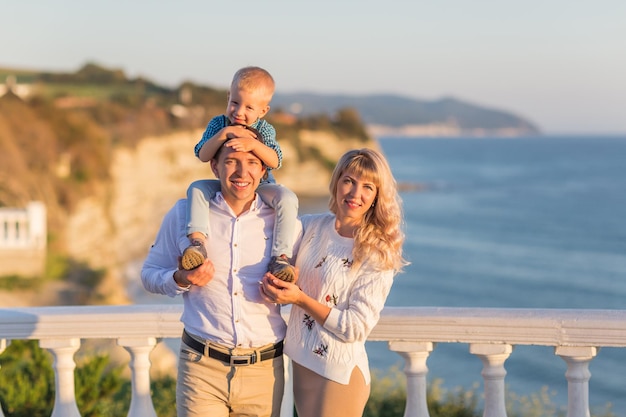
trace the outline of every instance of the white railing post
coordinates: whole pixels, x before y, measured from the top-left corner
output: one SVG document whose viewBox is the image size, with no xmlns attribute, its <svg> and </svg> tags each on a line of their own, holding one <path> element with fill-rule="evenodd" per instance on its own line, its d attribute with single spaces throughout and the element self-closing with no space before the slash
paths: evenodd
<svg viewBox="0 0 626 417">
<path fill-rule="evenodd" d="M 429 417 L 427 405 L 427 384 L 426 377 L 428 372 L 428 368 L 426 364 L 428 357 L 433 348 L 433 343 L 429 342 L 419 342 L 389 341 L 389 349 L 401 355 L 405 360 L 404 372 L 407 380 L 407 396 L 404 417 Z"/>
<path fill-rule="evenodd" d="M 481 373 L 483 377 L 484 383 L 485 404 L 483 417 L 506 417 L 505 396 L 505 381 L 506 371 L 503 364 L 512 352 L 512 345 L 506 344 L 489 344 L 475 343 L 470 345 L 470 353 L 479 357 L 483 364 L 483 369 Z"/>
<path fill-rule="evenodd" d="M 0 339 L 0 354 L 2 354 L 10 342 L 9 342 L 5 339 Z M 2 405 L 0 402 L 0 417 L 4 417 L 3 411 L 2 410 Z"/>
<path fill-rule="evenodd" d="M 565 375 L 568 382 L 568 400 L 567 417 L 590 417 L 589 404 L 589 397 L 588 384 L 591 374 L 588 369 L 590 361 L 596 356 L 598 350 L 594 347 L 587 347 L 557 346 L 555 349 L 555 354 L 561 357 L 567 364 L 567 369 Z"/>
<path fill-rule="evenodd" d="M 53 364 L 53 368 L 55 375 L 55 401 L 53 411 L 51 417 L 81 417 L 76 402 L 75 393 L 74 370 L 76 366 L 73 356 L 80 346 L 80 339 L 76 338 L 68 339 L 40 339 L 39 346 L 50 351 L 54 359 Z"/>
<path fill-rule="evenodd" d="M 151 337 L 145 338 L 130 338 L 126 337 L 117 339 L 117 344 L 123 347 L 129 352 L 131 357 L 129 366 L 131 370 L 131 381 L 132 391 L 130 407 L 127 417 L 157 417 L 151 397 L 150 386 L 150 371 L 151 363 L 149 357 L 150 353 L 154 348 L 156 344 L 156 338 Z"/>
<path fill-rule="evenodd" d="M 589 417 L 589 363 L 596 355 L 598 349 L 604 347 L 626 349 L 626 310 L 499 309 L 436 307 L 386 307 L 381 314 L 379 322 L 369 335 L 368 341 L 389 341 L 389 348 L 404 357 L 407 382 L 407 396 L 406 417 L 428 417 L 426 398 L 427 359 L 436 343 L 469 344 L 471 354 L 482 356 L 486 411 L 485 416 L 505 417 L 504 380 L 506 373 L 503 365 L 515 346 L 550 346 L 567 363 L 568 399 L 568 417 Z M 0 353 L 8 340 L 40 340 L 39 346 L 50 350 L 55 358 L 54 366 L 56 389 L 53 417 L 80 417 L 75 398 L 73 354 L 79 349 L 81 339 L 96 340 L 117 340 L 120 345 L 127 344 L 132 357 L 133 379 L 132 415 L 154 416 L 149 390 L 150 353 L 156 341 L 165 338 L 179 338 L 183 328 L 180 318 L 183 310 L 183 305 L 158 305 L 70 306 L 0 308 Z M 145 406 L 149 413 L 133 411 Z"/>
<path fill-rule="evenodd" d="M 293 383 L 293 367 L 291 359 L 287 355 L 283 355 L 284 367 L 284 376 L 285 380 L 284 385 L 284 392 L 282 402 L 281 404 L 280 417 L 292 417 L 294 413 L 294 406 Z"/>
</svg>

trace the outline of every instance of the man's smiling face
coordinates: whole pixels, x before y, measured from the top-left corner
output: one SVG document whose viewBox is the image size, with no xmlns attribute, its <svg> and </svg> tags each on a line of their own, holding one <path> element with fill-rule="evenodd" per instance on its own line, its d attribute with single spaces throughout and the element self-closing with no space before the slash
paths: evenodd
<svg viewBox="0 0 626 417">
<path fill-rule="evenodd" d="M 225 200 L 237 215 L 248 209 L 255 197 L 255 191 L 266 172 L 266 168 L 260 159 L 253 152 L 238 152 L 227 146 L 222 146 L 217 158 L 211 161 L 211 167 L 216 177 L 220 180 L 221 190 Z"/>
</svg>

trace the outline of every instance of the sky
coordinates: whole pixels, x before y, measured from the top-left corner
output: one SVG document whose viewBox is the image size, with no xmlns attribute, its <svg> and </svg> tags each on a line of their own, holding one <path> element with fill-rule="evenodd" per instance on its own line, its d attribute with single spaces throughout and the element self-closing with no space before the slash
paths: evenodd
<svg viewBox="0 0 626 417">
<path fill-rule="evenodd" d="M 75 71 L 88 62 L 123 70 L 130 77 L 141 76 L 171 88 L 185 81 L 226 89 L 236 69 L 250 64 L 264 67 L 274 75 L 278 93 L 299 92 L 366 95 L 373 93 L 389 93 L 424 100 L 452 97 L 489 108 L 507 111 L 528 119 L 549 134 L 626 134 L 626 0 L 327 0 L 305 1 L 296 0 L 240 1 L 181 0 L 171 1 L 122 0 L 0 0 L 0 66 L 53 71 Z"/>
</svg>

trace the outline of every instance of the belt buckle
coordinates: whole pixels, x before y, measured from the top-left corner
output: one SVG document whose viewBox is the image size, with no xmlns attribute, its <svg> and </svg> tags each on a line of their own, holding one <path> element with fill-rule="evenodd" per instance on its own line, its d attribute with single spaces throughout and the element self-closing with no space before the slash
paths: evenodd
<svg viewBox="0 0 626 417">
<path fill-rule="evenodd" d="M 253 355 L 231 355 L 230 358 L 230 365 L 233 366 L 243 366 L 248 365 L 256 363 L 253 361 L 254 357 Z"/>
</svg>

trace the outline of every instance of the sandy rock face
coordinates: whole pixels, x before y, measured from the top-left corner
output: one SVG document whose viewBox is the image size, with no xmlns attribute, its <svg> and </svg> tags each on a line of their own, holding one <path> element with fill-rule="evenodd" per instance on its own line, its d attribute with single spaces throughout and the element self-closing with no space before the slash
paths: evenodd
<svg viewBox="0 0 626 417">
<path fill-rule="evenodd" d="M 123 271 L 129 263 L 144 258 L 155 237 L 164 215 L 178 199 L 185 197 L 188 185 L 197 179 L 214 178 L 208 163 L 203 163 L 194 156 L 193 148 L 203 131 L 190 131 L 167 136 L 144 138 L 134 149 L 120 148 L 114 151 L 110 173 L 111 181 L 94 191 L 94 195 L 83 199 L 67 221 L 66 239 L 68 254 L 74 259 L 85 262 L 94 268 L 107 269 L 107 278 L 103 284 L 111 302 L 125 302 L 124 297 L 119 294 L 115 295 L 117 287 L 124 289 Z M 289 143 L 282 144 L 284 156 L 283 167 L 275 172 L 276 180 L 301 196 L 327 196 L 331 173 L 328 161 L 336 161 L 347 150 L 366 146 L 362 141 L 339 138 L 325 132 L 300 132 L 301 143 L 313 149 L 326 160 L 326 164 L 310 156 L 299 160 L 299 152 Z M 380 149 L 375 141 L 366 145 Z"/>
</svg>

